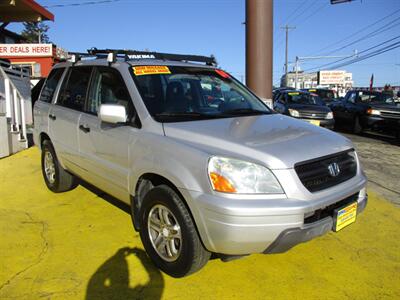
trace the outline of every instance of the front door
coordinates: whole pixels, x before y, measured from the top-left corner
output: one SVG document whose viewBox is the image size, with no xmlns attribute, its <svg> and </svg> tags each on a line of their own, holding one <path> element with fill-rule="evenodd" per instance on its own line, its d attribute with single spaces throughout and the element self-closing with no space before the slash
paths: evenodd
<svg viewBox="0 0 400 300">
<path fill-rule="evenodd" d="M 89 171 L 87 175 L 88 180 L 110 194 L 124 201 L 129 202 L 129 187 L 128 180 L 130 167 L 129 154 L 129 147 L 134 144 L 139 130 L 131 121 L 135 115 L 133 105 L 127 89 L 122 77 L 116 69 L 109 67 L 96 67 L 93 74 L 88 100 L 85 110 L 79 121 L 79 127 L 78 134 L 83 167 Z M 128 122 L 125 124 L 110 124 L 101 121 L 97 115 L 100 104 L 119 104 L 125 106 L 128 113 Z"/>
</svg>

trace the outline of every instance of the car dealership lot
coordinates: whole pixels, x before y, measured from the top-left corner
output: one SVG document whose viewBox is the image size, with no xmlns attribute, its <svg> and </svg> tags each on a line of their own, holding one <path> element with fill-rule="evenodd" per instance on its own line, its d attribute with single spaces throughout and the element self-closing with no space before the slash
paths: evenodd
<svg viewBox="0 0 400 300">
<path fill-rule="evenodd" d="M 366 174 L 367 174 L 369 187 L 400 208 L 400 142 L 396 142 L 393 138 L 382 136 L 375 134 L 366 133 L 362 135 L 344 134 L 352 140 L 360 157 Z"/>
<path fill-rule="evenodd" d="M 39 152 L 35 147 L 0 161 L 0 299 L 158 299 L 269 299 L 318 299 L 347 298 L 351 299 L 388 298 L 400 298 L 400 287 L 398 273 L 400 266 L 400 234 L 399 230 L 400 210 L 386 200 L 399 203 L 394 191 L 398 190 L 399 146 L 375 138 L 347 135 L 354 141 L 371 182 L 369 203 L 366 210 L 355 223 L 338 233 L 331 233 L 305 244 L 300 245 L 285 254 L 273 255 L 254 255 L 227 263 L 214 259 L 200 272 L 183 279 L 175 279 L 165 275 L 153 266 L 145 254 L 138 234 L 133 231 L 127 207 L 96 191 L 92 188 L 80 186 L 71 192 L 55 194 L 47 190 L 43 181 L 40 167 Z"/>
</svg>

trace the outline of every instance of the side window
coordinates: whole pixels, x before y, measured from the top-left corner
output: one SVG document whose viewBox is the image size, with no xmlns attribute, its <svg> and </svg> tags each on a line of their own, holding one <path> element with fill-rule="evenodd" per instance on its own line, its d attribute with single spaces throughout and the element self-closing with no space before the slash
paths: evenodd
<svg viewBox="0 0 400 300">
<path fill-rule="evenodd" d="M 64 80 L 57 102 L 58 105 L 64 106 L 72 109 L 79 110 L 83 110 L 86 98 L 86 95 L 90 78 L 92 67 L 71 67 L 67 80 Z"/>
<path fill-rule="evenodd" d="M 356 92 L 352 92 L 347 99 L 347 101 L 351 103 L 355 103 L 356 102 L 357 94 Z"/>
<path fill-rule="evenodd" d="M 44 102 L 51 103 L 56 89 L 60 79 L 65 69 L 64 68 L 60 68 L 58 69 L 53 69 L 49 75 L 41 92 L 39 100 Z"/>
<path fill-rule="evenodd" d="M 126 110 L 128 114 L 128 118 L 131 119 L 135 115 L 133 105 L 129 93 L 123 80 L 119 72 L 115 69 L 108 67 L 97 67 L 94 72 L 90 90 L 89 92 L 88 101 L 85 111 L 89 113 L 97 115 L 99 108 L 101 104 L 116 104 L 125 106 Z"/>
</svg>

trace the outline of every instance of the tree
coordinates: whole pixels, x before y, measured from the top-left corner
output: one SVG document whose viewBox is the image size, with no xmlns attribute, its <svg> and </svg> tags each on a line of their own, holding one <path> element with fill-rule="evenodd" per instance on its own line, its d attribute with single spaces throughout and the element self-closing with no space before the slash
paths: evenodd
<svg viewBox="0 0 400 300">
<path fill-rule="evenodd" d="M 26 39 L 28 43 L 49 43 L 50 41 L 47 32 L 49 30 L 49 26 L 42 22 L 24 22 L 23 25 L 24 25 L 24 29 L 21 33 L 22 36 Z"/>
</svg>

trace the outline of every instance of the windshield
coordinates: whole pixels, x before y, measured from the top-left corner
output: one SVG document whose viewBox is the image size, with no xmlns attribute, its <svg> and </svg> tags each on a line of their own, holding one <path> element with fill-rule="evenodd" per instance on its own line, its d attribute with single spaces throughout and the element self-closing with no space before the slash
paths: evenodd
<svg viewBox="0 0 400 300">
<path fill-rule="evenodd" d="M 163 122 L 174 122 L 185 121 L 253 115 L 270 114 L 271 110 L 260 100 L 255 96 L 244 86 L 224 71 L 211 69 L 191 67 L 163 66 L 134 66 L 132 69 L 132 75 L 138 88 L 142 98 L 149 112 L 156 121 Z"/>
<path fill-rule="evenodd" d="M 384 94 L 377 92 L 359 92 L 359 101 L 366 103 L 374 102 L 387 103 L 394 103 L 394 99 L 389 96 L 391 95 Z"/>
<path fill-rule="evenodd" d="M 288 93 L 287 94 L 287 98 L 289 103 L 302 104 L 306 104 L 319 105 L 321 104 L 319 99 L 317 96 L 309 94 L 309 93 L 294 92 L 290 92 Z"/>
</svg>

